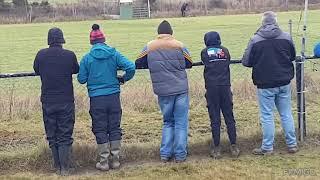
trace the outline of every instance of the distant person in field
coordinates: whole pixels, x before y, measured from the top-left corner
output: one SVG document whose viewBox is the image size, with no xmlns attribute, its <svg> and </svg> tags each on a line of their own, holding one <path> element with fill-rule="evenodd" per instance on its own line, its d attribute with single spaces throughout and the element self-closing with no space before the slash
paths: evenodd
<svg viewBox="0 0 320 180">
<path fill-rule="evenodd" d="M 158 97 L 158 101 L 163 117 L 162 141 L 160 151 L 161 160 L 166 163 L 173 158 L 179 163 L 185 161 L 187 157 L 188 119 L 189 104 L 188 83 L 187 73 L 185 69 L 193 67 L 190 55 L 185 46 L 180 42 L 174 39 L 172 35 L 173 31 L 169 22 L 163 21 L 158 28 L 158 35 L 156 39 L 148 43 L 141 53 L 136 61 L 136 68 L 149 68 L 154 92 Z"/>
<path fill-rule="evenodd" d="M 181 11 L 182 17 L 185 17 L 186 15 L 186 11 L 188 10 L 189 4 L 185 2 L 184 2 L 181 7 Z"/>
<path fill-rule="evenodd" d="M 82 84 L 87 83 L 87 86 L 90 99 L 90 113 L 92 120 L 92 132 L 94 133 L 98 147 L 99 160 L 96 164 L 96 168 L 102 171 L 107 171 L 111 168 L 117 170 L 120 166 L 119 155 L 120 151 L 122 135 L 120 124 L 121 124 L 122 111 L 120 99 L 120 84 L 123 84 L 133 78 L 135 71 L 135 64 L 130 61 L 114 48 L 109 46 L 104 42 L 106 41 L 105 36 L 98 25 L 94 23 L 90 36 L 90 43 L 92 47 L 89 53 L 84 56 L 80 64 L 80 70 L 78 76 L 78 81 Z M 123 76 L 118 76 L 117 74 L 118 68 L 126 72 Z"/>
<path fill-rule="evenodd" d="M 221 125 L 221 118 L 220 114 L 222 110 L 222 112 L 224 117 L 231 146 L 230 145 L 230 150 L 233 157 L 239 157 L 240 151 L 236 143 L 237 136 L 236 131 L 235 121 L 233 111 L 233 104 L 231 88 L 230 77 L 230 69 L 229 67 L 231 58 L 228 49 L 221 45 L 221 39 L 219 33 L 215 32 L 209 32 L 204 35 L 204 40 L 206 48 L 202 50 L 201 55 L 201 59 L 205 67 L 204 70 L 204 75 L 206 91 L 206 96 L 208 110 L 211 122 L 212 136 L 213 140 L 212 147 L 210 154 L 213 158 L 217 159 L 221 159 L 220 133 Z"/>
<path fill-rule="evenodd" d="M 314 56 L 318 58 L 320 58 L 320 42 L 316 44 L 314 48 Z"/>
<path fill-rule="evenodd" d="M 298 150 L 294 124 L 291 106 L 291 81 L 294 77 L 294 67 L 293 62 L 296 57 L 295 47 L 291 36 L 280 29 L 277 22 L 277 17 L 274 12 L 268 11 L 263 14 L 262 21 L 262 25 L 258 30 L 250 41 L 243 57 L 242 62 L 244 66 L 252 68 L 252 73 L 253 83 L 258 87 L 257 92 L 259 103 L 260 113 L 260 117 L 263 133 L 263 139 L 261 147 L 253 150 L 253 154 L 258 155 L 263 155 L 272 154 L 275 134 L 274 109 L 276 107 L 280 115 L 282 128 L 283 128 L 289 153 L 296 153 Z"/>
<path fill-rule="evenodd" d="M 61 175 L 68 175 L 70 166 L 71 148 L 73 141 L 72 137 L 75 120 L 75 111 L 74 96 L 72 78 L 72 74 L 78 73 L 79 67 L 75 53 L 65 49 L 62 46 L 65 42 L 62 31 L 58 28 L 53 28 L 49 30 L 48 37 L 48 42 L 49 48 L 43 49 L 39 51 L 35 58 L 34 65 L 34 70 L 36 74 L 40 76 L 42 84 L 41 89 L 41 99 L 42 105 L 44 126 L 48 142 L 51 149 L 55 168 L 57 173 Z"/>
</svg>

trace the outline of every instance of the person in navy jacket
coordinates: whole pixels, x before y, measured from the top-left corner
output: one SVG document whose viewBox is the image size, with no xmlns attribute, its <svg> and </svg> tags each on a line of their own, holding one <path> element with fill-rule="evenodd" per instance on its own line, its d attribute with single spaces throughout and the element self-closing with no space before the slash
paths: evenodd
<svg viewBox="0 0 320 180">
<path fill-rule="evenodd" d="M 62 30 L 58 28 L 53 28 L 49 30 L 48 37 L 48 42 L 49 48 L 43 49 L 38 52 L 34 62 L 34 70 L 36 74 L 40 76 L 42 84 L 41 87 L 41 98 L 43 113 L 43 118 L 47 139 L 49 141 L 49 145 L 51 149 L 55 168 L 58 174 L 63 175 L 68 175 L 69 173 L 71 148 L 73 141 L 72 137 L 75 120 L 75 111 L 74 96 L 72 78 L 72 74 L 78 73 L 79 67 L 75 53 L 65 49 L 61 45 L 65 43 Z"/>
<path fill-rule="evenodd" d="M 231 146 L 230 147 L 231 154 L 235 157 L 239 156 L 240 151 L 236 143 L 236 137 L 237 139 L 235 121 L 233 113 L 233 104 L 231 88 L 230 77 L 230 69 L 229 67 L 231 58 L 228 49 L 221 45 L 221 40 L 220 36 L 218 32 L 209 32 L 204 35 L 204 40 L 206 48 L 202 50 L 201 55 L 201 59 L 205 67 L 204 72 L 205 83 L 206 93 L 205 98 L 206 96 L 208 110 L 211 122 L 212 134 L 213 141 L 211 150 L 210 154 L 213 158 L 217 159 L 221 158 L 220 137 L 221 121 L 220 112 L 222 111 L 224 117 Z"/>
</svg>

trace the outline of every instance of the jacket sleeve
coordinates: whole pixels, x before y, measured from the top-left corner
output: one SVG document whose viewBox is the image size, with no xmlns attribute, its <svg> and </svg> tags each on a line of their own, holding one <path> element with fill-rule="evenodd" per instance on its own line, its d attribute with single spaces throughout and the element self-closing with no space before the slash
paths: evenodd
<svg viewBox="0 0 320 180">
<path fill-rule="evenodd" d="M 253 65 L 253 62 L 251 61 L 253 61 L 251 57 L 252 57 L 252 50 L 253 44 L 253 40 L 252 38 L 249 42 L 247 47 L 243 56 L 242 61 L 243 66 L 250 67 L 254 66 Z"/>
<path fill-rule="evenodd" d="M 72 70 L 72 74 L 77 74 L 79 71 L 79 66 L 76 55 L 73 53 L 73 57 L 72 62 L 73 60 Z"/>
<path fill-rule="evenodd" d="M 128 60 L 128 59 L 118 52 L 117 51 L 115 55 L 116 59 L 118 68 L 119 68 L 124 71 L 125 71 L 125 73 L 123 77 L 125 81 L 128 81 L 133 78 L 134 74 L 135 74 L 135 70 L 136 68 L 134 63 Z"/>
<path fill-rule="evenodd" d="M 188 69 L 192 68 L 192 64 L 193 64 L 191 56 L 187 48 L 185 47 L 182 48 L 183 53 L 185 60 L 187 70 Z"/>
<path fill-rule="evenodd" d="M 145 46 L 142 51 L 137 58 L 136 62 L 135 60 L 135 65 L 137 69 L 148 69 L 148 64 L 147 57 L 148 53 L 147 50 L 147 46 Z"/>
<path fill-rule="evenodd" d="M 80 64 L 79 72 L 77 77 L 78 81 L 80 84 L 84 84 L 87 83 L 88 78 L 89 74 L 89 73 L 87 65 L 87 61 L 86 63 L 87 59 L 86 56 L 84 56 L 81 61 Z"/>
<path fill-rule="evenodd" d="M 37 53 L 37 54 L 34 61 L 33 68 L 36 75 L 40 75 L 39 62 L 39 53 Z"/>
<path fill-rule="evenodd" d="M 207 49 L 204 49 L 202 50 L 200 55 L 202 64 L 205 65 L 207 64 L 206 60 L 207 61 L 205 54 L 206 50 Z"/>
<path fill-rule="evenodd" d="M 225 48 L 224 49 L 227 54 L 227 59 L 230 63 L 231 59 L 231 55 L 229 51 L 229 49 Z"/>
</svg>

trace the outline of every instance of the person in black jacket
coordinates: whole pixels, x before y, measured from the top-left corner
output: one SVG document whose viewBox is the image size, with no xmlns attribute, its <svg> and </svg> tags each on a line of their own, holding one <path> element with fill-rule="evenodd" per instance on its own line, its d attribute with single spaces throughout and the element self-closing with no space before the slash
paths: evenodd
<svg viewBox="0 0 320 180">
<path fill-rule="evenodd" d="M 220 115 L 220 111 L 222 111 L 224 117 L 231 146 L 230 147 L 231 152 L 232 156 L 239 157 L 240 151 L 236 143 L 236 130 L 235 121 L 233 113 L 233 104 L 231 88 L 230 77 L 230 69 L 229 67 L 231 58 L 228 49 L 222 46 L 221 45 L 221 39 L 219 33 L 215 32 L 209 32 L 204 35 L 204 40 L 206 48 L 202 50 L 201 55 L 201 60 L 205 66 L 204 71 L 206 94 L 207 105 L 211 122 L 212 134 L 213 140 L 212 149 L 210 154 L 213 158 L 217 159 L 221 158 L 220 137 L 221 119 Z"/>
<path fill-rule="evenodd" d="M 42 84 L 41 89 L 41 98 L 43 113 L 43 118 L 47 139 L 53 155 L 54 166 L 58 174 L 63 175 L 68 175 L 69 173 L 71 148 L 73 141 L 72 137 L 75 120 L 75 113 L 74 96 L 72 78 L 72 74 L 78 73 L 79 67 L 76 55 L 71 51 L 63 49 L 62 45 L 65 41 L 63 36 L 63 32 L 58 28 L 51 28 L 48 33 L 48 42 L 49 48 L 43 49 L 38 52 L 35 58 L 34 65 L 34 70 L 36 74 L 40 76 Z"/>
<path fill-rule="evenodd" d="M 277 21 L 277 17 L 274 12 L 268 11 L 263 14 L 262 21 L 262 25 L 251 39 L 242 59 L 242 63 L 244 66 L 252 68 L 252 76 L 253 82 L 258 88 L 258 96 L 260 113 L 260 117 L 263 133 L 263 139 L 261 147 L 254 149 L 252 154 L 259 155 L 267 155 L 273 153 L 273 149 L 275 130 L 275 126 L 273 114 L 275 105 L 279 112 L 281 119 L 281 124 L 284 130 L 289 153 L 294 153 L 298 151 L 291 105 L 291 81 L 294 77 L 294 66 L 292 62 L 296 59 L 296 52 L 292 38 L 289 33 L 283 32 L 279 27 Z"/>
<path fill-rule="evenodd" d="M 181 7 L 181 13 L 182 17 L 185 17 L 186 16 L 186 12 L 188 9 L 189 4 L 185 2 L 184 2 Z"/>
</svg>

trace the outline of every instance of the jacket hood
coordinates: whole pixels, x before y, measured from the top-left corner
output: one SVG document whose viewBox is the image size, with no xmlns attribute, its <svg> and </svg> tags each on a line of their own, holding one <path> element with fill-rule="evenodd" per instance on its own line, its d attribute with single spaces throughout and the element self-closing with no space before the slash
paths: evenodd
<svg viewBox="0 0 320 180">
<path fill-rule="evenodd" d="M 60 44 L 64 44 L 65 42 L 65 41 L 62 30 L 58 28 L 51 28 L 48 33 L 48 45 Z"/>
<path fill-rule="evenodd" d="M 277 37 L 281 35 L 282 31 L 277 24 L 267 24 L 265 25 L 260 27 L 257 32 L 256 34 L 266 39 L 272 39 Z"/>
<path fill-rule="evenodd" d="M 221 45 L 221 39 L 219 33 L 217 32 L 211 31 L 213 32 L 210 32 L 206 33 L 204 37 L 204 41 L 206 46 L 212 46 Z"/>
<path fill-rule="evenodd" d="M 98 44 L 93 45 L 92 49 L 91 49 L 89 54 L 95 58 L 95 59 L 100 60 L 107 60 L 115 54 L 115 49 L 111 47 L 110 47 L 107 45 L 102 43 L 98 43 Z"/>
</svg>

